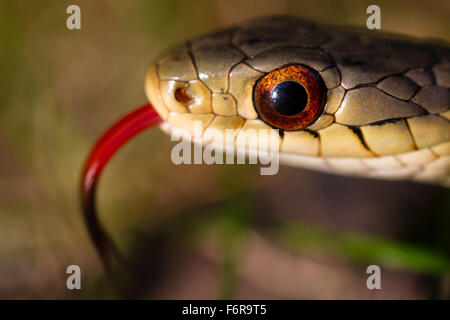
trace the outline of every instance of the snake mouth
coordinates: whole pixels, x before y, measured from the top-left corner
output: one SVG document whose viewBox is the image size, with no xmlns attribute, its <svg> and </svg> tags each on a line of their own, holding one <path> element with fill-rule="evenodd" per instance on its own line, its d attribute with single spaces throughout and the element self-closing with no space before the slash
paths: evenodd
<svg viewBox="0 0 450 320">
<path fill-rule="evenodd" d="M 159 115 L 163 120 L 167 120 L 169 112 L 163 100 L 160 90 L 160 80 L 158 76 L 158 68 L 157 64 L 152 64 L 149 68 L 146 75 L 145 84 L 145 90 L 147 97 L 154 108 Z"/>
</svg>

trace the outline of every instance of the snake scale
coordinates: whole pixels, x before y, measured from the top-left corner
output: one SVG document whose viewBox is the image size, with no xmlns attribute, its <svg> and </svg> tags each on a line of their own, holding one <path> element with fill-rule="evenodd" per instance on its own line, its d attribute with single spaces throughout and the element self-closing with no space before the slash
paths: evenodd
<svg viewBox="0 0 450 320">
<path fill-rule="evenodd" d="M 325 84 L 322 108 L 313 121 L 303 128 L 279 131 L 279 151 L 281 163 L 335 173 L 387 179 L 406 179 L 450 185 L 450 109 L 450 51 L 447 44 L 426 42 L 354 28 L 328 26 L 289 16 L 276 16 L 256 19 L 187 42 L 173 48 L 158 58 L 150 67 L 146 77 L 146 91 L 148 98 L 164 121 L 162 126 L 167 132 L 179 127 L 193 134 L 193 122 L 200 121 L 203 135 L 212 129 L 234 129 L 238 132 L 262 128 L 273 130 L 278 128 L 265 119 L 255 104 L 255 87 L 260 80 L 277 69 L 283 78 L 285 66 L 300 66 Z"/>
</svg>

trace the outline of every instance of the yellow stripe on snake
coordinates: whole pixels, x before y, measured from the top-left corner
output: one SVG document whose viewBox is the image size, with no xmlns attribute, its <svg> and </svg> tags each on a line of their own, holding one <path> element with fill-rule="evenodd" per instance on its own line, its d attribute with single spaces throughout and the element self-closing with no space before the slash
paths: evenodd
<svg viewBox="0 0 450 320">
<path fill-rule="evenodd" d="M 244 131 L 252 128 L 279 129 L 279 150 L 281 163 L 336 173 L 388 179 L 406 179 L 450 185 L 449 169 L 450 165 L 450 51 L 446 44 L 421 43 L 415 40 L 389 36 L 372 31 L 325 26 L 293 17 L 271 17 L 249 21 L 213 34 L 204 36 L 175 47 L 151 65 L 146 77 L 146 92 L 149 99 L 165 122 L 162 126 L 169 131 L 180 127 L 193 133 L 193 123 L 200 120 L 203 135 L 211 129 Z M 293 94 L 296 102 L 293 110 L 289 103 L 293 98 L 287 94 Z M 300 101 L 306 92 L 305 100 Z"/>
</svg>

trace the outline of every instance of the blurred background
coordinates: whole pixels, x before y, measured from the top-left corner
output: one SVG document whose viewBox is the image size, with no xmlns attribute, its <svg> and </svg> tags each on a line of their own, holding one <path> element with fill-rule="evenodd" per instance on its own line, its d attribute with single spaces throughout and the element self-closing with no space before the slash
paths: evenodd
<svg viewBox="0 0 450 320">
<path fill-rule="evenodd" d="M 260 176 L 258 166 L 228 165 L 173 165 L 170 159 L 171 139 L 156 128 L 139 135 L 115 156 L 106 169 L 99 185 L 98 204 L 101 220 L 135 271 L 133 275 L 139 285 L 129 283 L 126 297 L 136 298 L 321 299 L 409 299 L 450 298 L 450 191 L 436 186 L 405 182 L 391 182 L 341 177 L 281 166 L 278 176 Z M 0 0 L 0 298 L 49 299 L 122 298 L 112 288 L 89 239 L 80 210 L 79 181 L 82 164 L 91 146 L 104 130 L 124 114 L 146 101 L 143 87 L 146 70 L 152 59 L 169 46 L 188 38 L 256 16 L 281 13 L 289 13 L 329 24 L 365 26 L 367 5 L 374 4 L 381 6 L 382 30 L 422 37 L 450 40 L 450 1 L 333 1 L 181 0 L 147 1 L 44 1 Z M 82 290 L 69 291 L 66 287 L 66 267 L 72 264 L 80 265 L 82 273 Z M 81 30 L 66 29 L 66 7 L 74 3 L 81 7 Z M 368 290 L 366 268 L 372 264 L 380 265 L 382 290 Z"/>
</svg>

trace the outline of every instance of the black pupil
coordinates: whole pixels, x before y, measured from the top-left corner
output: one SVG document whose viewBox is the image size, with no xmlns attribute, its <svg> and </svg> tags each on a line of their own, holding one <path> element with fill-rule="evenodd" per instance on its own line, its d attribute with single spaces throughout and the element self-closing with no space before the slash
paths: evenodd
<svg viewBox="0 0 450 320">
<path fill-rule="evenodd" d="M 291 81 L 287 81 L 279 84 L 274 88 L 271 95 L 272 103 L 277 112 L 281 114 L 290 116 L 298 114 L 303 111 L 307 104 L 308 98 L 307 94 L 303 86 L 297 82 Z"/>
</svg>

